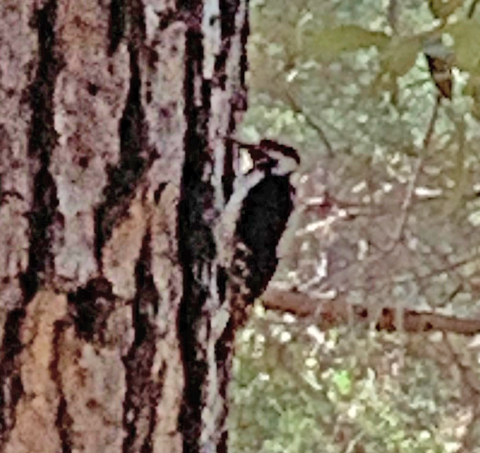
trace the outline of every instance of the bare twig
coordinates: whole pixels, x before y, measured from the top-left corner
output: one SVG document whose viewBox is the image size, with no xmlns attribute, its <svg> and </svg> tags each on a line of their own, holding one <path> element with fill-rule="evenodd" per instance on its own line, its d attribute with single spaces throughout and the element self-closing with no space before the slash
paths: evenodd
<svg viewBox="0 0 480 453">
<path fill-rule="evenodd" d="M 412 177 L 408 186 L 406 195 L 402 204 L 401 211 L 401 216 L 397 226 L 397 230 L 391 242 L 385 251 L 386 252 L 392 251 L 402 239 L 411 209 L 415 191 L 421 171 L 434 130 L 436 121 L 438 117 L 438 113 L 441 97 L 438 93 L 435 103 L 431 118 L 423 142 L 423 149 L 420 150 L 420 157 L 418 157 L 414 165 L 414 169 Z"/>
<path fill-rule="evenodd" d="M 467 15 L 468 18 L 472 18 L 475 13 L 476 8 L 479 2 L 479 0 L 473 0 L 468 12 Z"/>
<path fill-rule="evenodd" d="M 287 97 L 290 108 L 295 112 L 302 115 L 309 126 L 316 131 L 319 137 L 324 144 L 327 150 L 329 157 L 332 157 L 334 153 L 333 148 L 327 137 L 325 132 L 321 126 L 317 124 L 317 123 L 303 107 L 298 104 L 298 103 L 288 90 L 285 93 L 286 97 Z"/>
<path fill-rule="evenodd" d="M 390 27 L 391 27 L 394 34 L 397 32 L 398 10 L 398 0 L 390 0 L 388 7 L 387 13 L 387 17 Z"/>
<path fill-rule="evenodd" d="M 443 273 L 455 271 L 460 268 L 474 262 L 478 262 L 479 257 L 476 253 L 474 255 L 439 268 L 433 270 L 422 275 L 408 275 L 400 280 L 392 280 L 392 278 L 383 278 L 377 277 L 375 280 L 375 290 L 380 291 L 388 288 L 393 285 L 401 283 L 403 284 L 415 281 L 418 285 L 421 281 L 432 279 Z M 362 284 L 357 285 L 350 285 L 347 290 L 337 291 L 337 295 L 342 295 L 348 292 L 365 290 L 371 293 L 374 289 L 371 287 L 367 287 Z M 373 260 L 365 263 L 366 265 L 370 264 Z M 377 260 L 380 258 L 376 257 L 374 258 Z"/>
</svg>

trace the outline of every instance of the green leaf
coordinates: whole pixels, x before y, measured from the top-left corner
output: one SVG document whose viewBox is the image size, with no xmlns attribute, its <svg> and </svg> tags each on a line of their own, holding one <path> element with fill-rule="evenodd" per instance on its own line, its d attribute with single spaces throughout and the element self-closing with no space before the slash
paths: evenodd
<svg viewBox="0 0 480 453">
<path fill-rule="evenodd" d="M 479 49 L 480 37 L 480 24 L 475 19 L 465 19 L 445 27 L 444 31 L 452 36 L 454 41 L 455 61 L 457 68 L 480 75 L 480 53 Z"/>
<path fill-rule="evenodd" d="M 420 36 L 409 37 L 391 40 L 381 53 L 380 58 L 380 72 L 372 85 L 373 91 L 390 91 L 392 104 L 396 106 L 398 99 L 398 90 L 397 79 L 407 73 L 415 64 L 418 54 L 422 49 L 422 42 Z"/>
<path fill-rule="evenodd" d="M 333 382 L 341 395 L 346 395 L 350 394 L 352 387 L 352 382 L 350 374 L 347 370 L 342 370 L 334 374 L 332 378 Z"/>
<path fill-rule="evenodd" d="M 416 61 L 418 53 L 420 52 L 422 47 L 421 39 L 418 35 L 413 37 L 410 37 L 392 40 L 384 50 L 381 55 L 381 65 L 383 72 L 392 74 L 395 77 L 399 77 L 404 75 L 412 68 Z"/>
<path fill-rule="evenodd" d="M 364 48 L 375 46 L 380 48 L 388 44 L 390 38 L 385 33 L 372 31 L 355 25 L 345 25 L 334 28 L 325 29 L 311 35 L 308 41 L 311 51 L 320 58 L 329 59 L 334 58 L 345 52 L 352 52 Z"/>
</svg>

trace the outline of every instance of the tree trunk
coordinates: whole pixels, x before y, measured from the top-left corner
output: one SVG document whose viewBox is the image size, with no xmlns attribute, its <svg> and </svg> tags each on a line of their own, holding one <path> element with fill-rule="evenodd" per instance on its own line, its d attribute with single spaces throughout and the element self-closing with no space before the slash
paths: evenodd
<svg viewBox="0 0 480 453">
<path fill-rule="evenodd" d="M 234 329 L 214 318 L 227 297 L 228 281 L 217 261 L 213 228 L 233 186 L 233 154 L 228 141 L 246 107 L 245 78 L 246 65 L 245 48 L 248 33 L 247 0 L 203 0 L 199 1 L 139 0 L 1 0 L 0 11 L 0 271 L 0 451 L 8 453 L 109 452 L 226 452 L 226 391 L 229 378 Z"/>
</svg>

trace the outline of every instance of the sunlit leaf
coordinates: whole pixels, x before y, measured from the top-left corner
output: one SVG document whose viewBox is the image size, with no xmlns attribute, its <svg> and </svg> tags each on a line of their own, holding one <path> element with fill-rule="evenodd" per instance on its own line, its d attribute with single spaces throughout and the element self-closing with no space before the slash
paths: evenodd
<svg viewBox="0 0 480 453">
<path fill-rule="evenodd" d="M 457 67 L 464 70 L 480 75 L 480 51 L 479 47 L 480 39 L 480 24 L 478 21 L 471 19 L 466 19 L 447 26 L 444 30 L 447 33 L 451 35 L 454 41 L 455 61 Z"/>
<path fill-rule="evenodd" d="M 342 370 L 335 373 L 332 378 L 333 382 L 341 395 L 348 395 L 351 391 L 352 387 L 352 383 L 350 373 L 346 370 Z"/>
<path fill-rule="evenodd" d="M 384 50 L 381 55 L 381 60 L 383 72 L 387 72 L 397 77 L 402 76 L 408 72 L 416 62 L 417 56 L 422 47 L 420 36 L 415 36 L 413 37 L 403 38 L 396 40 L 392 40 Z"/>
</svg>

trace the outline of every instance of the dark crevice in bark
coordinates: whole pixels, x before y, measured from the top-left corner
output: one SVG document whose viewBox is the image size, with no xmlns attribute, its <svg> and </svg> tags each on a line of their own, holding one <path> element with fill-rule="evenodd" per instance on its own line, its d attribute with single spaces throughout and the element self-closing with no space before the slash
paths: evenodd
<svg viewBox="0 0 480 453">
<path fill-rule="evenodd" d="M 236 30 L 236 26 L 235 21 L 241 4 L 241 0 L 232 1 L 226 0 L 221 0 L 220 3 L 222 22 L 222 50 L 220 54 L 217 58 L 215 66 L 216 78 L 223 87 L 228 76 L 226 73 L 226 65 L 231 48 L 232 40 L 236 33 L 240 33 L 240 40 L 241 52 L 239 74 L 240 79 L 239 84 L 230 101 L 231 107 L 230 117 L 226 137 L 233 137 L 238 124 L 239 115 L 247 110 L 247 91 L 245 81 L 247 69 L 247 59 L 246 46 L 249 33 L 249 27 L 248 14 L 245 15 L 243 27 L 240 31 Z M 234 142 L 226 139 L 225 146 L 224 172 L 222 182 L 225 199 L 228 200 L 233 192 L 233 185 L 235 177 L 234 164 Z M 248 0 L 247 1 L 246 9 L 248 7 Z"/>
<path fill-rule="evenodd" d="M 211 89 L 209 81 L 203 81 L 201 93 L 202 97 L 200 106 L 196 106 L 195 95 L 195 83 L 201 77 L 203 56 L 202 39 L 202 34 L 189 30 L 186 41 L 186 71 L 184 88 L 185 94 L 185 114 L 187 125 L 184 142 L 185 150 L 185 157 L 182 178 L 182 190 L 179 208 L 181 217 L 180 244 L 185 254 L 192 254 L 192 266 L 196 260 L 210 262 L 215 256 L 215 247 L 209 222 L 204 219 L 205 211 L 211 209 L 214 205 L 214 192 L 210 183 L 202 180 L 205 165 L 212 162 L 211 150 L 208 149 L 208 123 L 210 112 L 210 99 Z"/>
<path fill-rule="evenodd" d="M 218 294 L 219 298 L 221 301 L 226 300 L 227 294 L 226 295 L 228 280 L 228 274 L 225 268 L 219 266 L 217 272 L 217 284 Z"/>
<path fill-rule="evenodd" d="M 231 47 L 231 40 L 233 36 L 235 36 L 236 31 L 235 24 L 235 17 L 241 0 L 219 0 L 220 16 L 218 19 L 220 21 L 221 31 L 222 47 L 220 53 L 216 56 L 214 71 L 214 83 L 224 89 L 226 85 L 227 78 L 226 67 Z"/>
<path fill-rule="evenodd" d="M 208 364 L 202 350 L 206 346 L 199 342 L 198 328 L 206 315 L 203 311 L 204 304 L 210 295 L 209 283 L 202 272 L 211 268 L 216 251 L 210 225 L 204 214 L 214 207 L 213 187 L 202 179 L 204 169 L 213 157 L 213 150 L 209 149 L 208 136 L 208 122 L 211 112 L 210 100 L 213 87 L 226 88 L 226 67 L 235 33 L 235 16 L 239 7 L 239 2 L 222 0 L 220 17 L 222 34 L 222 49 L 215 62 L 213 80 L 202 80 L 202 63 L 203 59 L 202 36 L 198 28 L 190 27 L 186 41 L 185 112 L 187 127 L 185 138 L 185 155 L 179 207 L 178 236 L 179 255 L 183 269 L 183 295 L 179 312 L 178 324 L 186 384 L 182 409 L 179 420 L 179 429 L 183 434 L 185 452 L 199 452 L 199 439 L 202 423 L 201 416 L 203 404 L 201 393 L 207 377 Z M 216 343 L 216 361 L 219 373 L 221 397 L 226 398 L 228 385 L 230 379 L 234 328 L 233 320 Z M 223 188 L 227 199 L 232 192 L 234 176 L 233 163 L 233 148 L 227 140 L 224 165 Z M 236 127 L 235 112 L 244 111 L 246 107 L 245 93 L 241 93 L 239 99 L 236 93 L 232 100 L 232 112 L 229 124 L 229 133 L 233 134 Z M 220 300 L 226 299 L 227 276 L 224 269 L 218 268 L 217 284 Z M 223 431 L 217 447 L 218 451 L 227 451 L 227 432 Z M 225 404 L 224 412 L 216 422 L 220 425 L 226 423 L 227 409 Z M 178 1 L 179 8 L 194 8 L 190 1 Z M 201 99 L 195 99 L 195 88 L 201 80 Z M 246 70 L 242 59 L 241 70 Z M 245 75 L 241 74 L 242 85 Z M 247 39 L 242 36 L 242 44 Z"/>
<path fill-rule="evenodd" d="M 55 28 L 57 5 L 55 0 L 49 0 L 41 10 L 37 11 L 32 24 L 38 31 L 38 66 L 35 78 L 29 89 L 29 98 L 32 116 L 29 134 L 28 154 L 33 164 L 33 199 L 32 208 L 29 214 L 29 260 L 27 270 L 22 276 L 21 281 L 25 298 L 28 302 L 33 297 L 42 281 L 47 277 L 46 273 L 52 270 L 52 258 L 50 248 L 52 236 L 52 226 L 57 216 L 58 199 L 56 186 L 49 169 L 52 150 L 56 144 L 58 136 L 54 124 L 54 90 L 57 77 L 63 64 L 56 48 L 55 37 Z"/>
<path fill-rule="evenodd" d="M 143 0 L 129 0 L 129 8 L 130 10 L 128 16 L 131 26 L 131 35 L 130 39 L 139 50 L 144 46 L 146 35 L 146 25 L 144 12 L 145 6 Z"/>
<path fill-rule="evenodd" d="M 233 354 L 235 330 L 235 325 L 231 317 L 222 335 L 217 341 L 215 345 L 215 359 L 218 369 L 219 392 L 224 401 L 227 401 L 228 395 L 228 388 L 231 377 Z M 221 438 L 217 447 L 217 453 L 227 452 L 228 432 L 226 428 L 228 413 L 228 404 L 224 404 L 221 419 L 219 419 L 219 425 L 224 427 L 221 434 Z M 227 296 L 226 292 L 228 281 L 228 276 L 226 271 L 222 267 L 218 271 L 217 284 L 220 300 L 226 300 Z"/>
<path fill-rule="evenodd" d="M 185 15 L 181 12 L 175 9 L 169 9 L 158 14 L 159 20 L 158 30 L 161 31 L 165 30 L 171 26 L 174 22 L 184 21 Z"/>
<path fill-rule="evenodd" d="M 73 449 L 72 440 L 72 429 L 73 421 L 68 411 L 68 404 L 63 389 L 62 381 L 59 366 L 61 353 L 59 349 L 59 344 L 64 331 L 68 324 L 65 320 L 61 320 L 54 323 L 54 337 L 52 342 L 53 352 L 53 358 L 50 364 L 50 373 L 52 380 L 55 384 L 59 399 L 55 423 L 59 436 L 61 444 L 61 453 L 71 453 Z"/>
<path fill-rule="evenodd" d="M 178 12 L 173 9 L 169 9 L 161 13 L 157 13 L 159 19 L 159 23 L 158 27 L 160 31 L 162 31 L 166 29 L 172 24 L 176 21 L 178 20 Z"/>
<path fill-rule="evenodd" d="M 69 310 L 78 336 L 89 342 L 96 340 L 103 343 L 105 323 L 114 306 L 116 299 L 113 293 L 111 284 L 106 278 L 100 277 L 89 281 L 86 286 L 68 294 Z"/>
<path fill-rule="evenodd" d="M 231 318 L 221 337 L 217 341 L 215 347 L 215 359 L 218 366 L 219 392 L 225 402 L 228 400 L 228 387 L 231 380 L 231 376 L 233 361 L 234 348 L 235 326 L 233 318 Z M 221 438 L 217 447 L 217 453 L 227 453 L 228 433 L 227 426 L 228 408 L 228 404 L 224 404 L 221 420 L 219 420 L 219 424 L 224 427 L 221 434 Z"/>
<path fill-rule="evenodd" d="M 235 34 L 235 18 L 239 5 L 239 1 L 225 0 L 219 0 L 220 12 L 220 17 L 222 44 L 220 54 L 216 57 L 214 71 L 214 83 L 221 88 L 225 89 L 228 76 L 226 69 L 232 42 L 232 38 Z M 233 153 L 233 143 L 229 140 L 225 140 L 225 146 L 224 169 L 222 177 L 222 188 L 226 200 L 229 199 L 233 191 L 233 185 L 235 177 Z M 236 127 L 235 119 L 232 112 L 231 117 L 232 121 L 229 122 L 228 136 L 232 135 Z"/>
<path fill-rule="evenodd" d="M 204 346 L 198 343 L 198 329 L 202 314 L 202 309 L 209 294 L 208 285 L 201 280 L 201 269 L 208 268 L 215 255 L 215 245 L 210 226 L 204 217 L 205 211 L 213 207 L 213 188 L 206 182 L 202 181 L 204 167 L 212 157 L 208 150 L 207 127 L 210 110 L 209 100 L 205 105 L 197 105 L 195 98 L 195 85 L 201 77 L 203 56 L 202 35 L 197 29 L 191 28 L 186 35 L 186 70 L 184 83 L 185 115 L 187 126 L 184 142 L 185 156 L 181 185 L 181 192 L 178 207 L 178 244 L 180 261 L 183 269 L 183 291 L 178 317 L 179 339 L 185 378 L 185 385 L 182 408 L 179 419 L 179 429 L 183 436 L 183 452 L 194 453 L 199 451 L 199 437 L 201 429 L 201 418 L 202 404 L 201 391 L 207 375 L 207 363 L 201 357 L 201 350 Z M 202 92 L 204 101 L 208 90 L 204 81 Z M 178 2 L 185 7 L 190 7 L 189 2 Z"/>
<path fill-rule="evenodd" d="M 246 11 L 247 9 L 245 20 L 242 28 L 240 31 L 241 45 L 240 43 L 242 53 L 240 59 L 240 67 L 239 71 L 240 79 L 240 85 L 242 93 L 242 99 L 244 103 L 241 107 L 244 112 L 247 108 L 247 90 L 246 77 L 248 69 L 248 61 L 247 48 L 248 40 L 250 33 L 250 26 L 248 9 L 249 7 L 249 0 L 245 0 L 246 2 Z"/>
<path fill-rule="evenodd" d="M 110 6 L 109 27 L 108 35 L 109 37 L 109 46 L 108 53 L 110 56 L 114 54 L 124 36 L 126 23 L 125 22 L 125 0 L 111 0 Z"/>
<path fill-rule="evenodd" d="M 221 336 L 217 341 L 215 345 L 215 360 L 218 368 L 218 380 L 219 384 L 218 389 L 221 396 L 226 402 L 228 398 L 228 388 L 231 378 L 232 364 L 234 349 L 235 327 L 234 318 L 230 318 L 228 323 Z M 221 419 L 219 419 L 219 425 L 224 427 L 221 434 L 221 437 L 217 446 L 217 453 L 227 453 L 228 431 L 226 426 L 228 414 L 228 404 L 224 404 Z M 224 268 L 218 268 L 217 284 L 220 300 L 226 300 L 227 296 L 228 275 Z"/>
<path fill-rule="evenodd" d="M 227 201 L 229 200 L 233 192 L 235 178 L 234 163 L 234 143 L 230 140 L 226 140 L 224 144 L 225 148 L 224 167 L 222 178 L 222 188 L 225 199 Z M 233 125 L 230 125 L 229 130 L 231 136 L 235 130 L 235 121 L 232 115 L 232 121 Z"/>
<path fill-rule="evenodd" d="M 140 256 L 135 268 L 136 286 L 136 295 L 132 302 L 132 313 L 134 333 L 134 340 L 127 355 L 122 359 L 126 370 L 126 382 L 127 386 L 123 408 L 123 424 L 126 435 L 123 442 L 122 453 L 129 453 L 137 451 L 139 446 L 142 453 L 153 453 L 153 434 L 156 423 L 156 409 L 162 394 L 164 370 L 160 370 L 159 376 L 155 378 L 152 374 L 152 368 L 156 351 L 156 342 L 159 338 L 154 317 L 158 310 L 159 295 L 154 282 L 151 267 L 151 234 L 148 230 L 143 240 Z"/>
<path fill-rule="evenodd" d="M 235 18 L 240 5 L 241 5 L 241 0 L 219 0 L 221 28 L 222 34 L 222 40 L 223 42 L 228 40 L 235 35 L 237 31 L 235 25 Z M 228 44 L 231 45 L 230 41 Z"/>
<path fill-rule="evenodd" d="M 0 353 L 0 452 L 2 449 L 2 445 L 8 440 L 8 435 L 15 423 L 14 417 L 16 405 L 24 393 L 23 386 L 20 374 L 15 365 L 15 359 L 22 349 L 22 344 L 20 338 L 20 329 L 26 314 L 24 307 L 10 311 L 7 316 L 4 327 L 4 335 Z"/>
<path fill-rule="evenodd" d="M 176 8 L 179 12 L 183 12 L 194 15 L 200 20 L 203 8 L 203 2 L 196 0 L 176 0 Z"/>
<path fill-rule="evenodd" d="M 165 182 L 161 182 L 155 190 L 154 193 L 154 200 L 155 204 L 158 204 L 161 198 L 161 196 L 168 184 Z"/>
<path fill-rule="evenodd" d="M 136 49 L 140 49 L 145 39 L 146 33 L 146 26 L 144 12 L 145 6 L 141 0 L 111 0 L 110 9 L 108 38 L 109 36 L 109 45 L 108 54 L 111 55 L 116 51 L 122 39 L 128 39 L 128 43 L 133 45 Z"/>
<path fill-rule="evenodd" d="M 162 396 L 163 389 L 165 377 L 165 374 L 167 367 L 165 363 L 163 363 L 159 371 L 158 376 L 158 381 L 156 385 L 158 386 L 158 394 L 149 395 L 150 399 L 148 407 L 149 411 L 148 418 L 148 431 L 142 446 L 139 453 L 153 453 L 154 443 L 154 434 L 157 423 L 157 406 Z"/>
<path fill-rule="evenodd" d="M 31 210 L 28 215 L 29 225 L 29 244 L 27 269 L 19 278 L 23 296 L 23 305 L 7 314 L 3 340 L 0 351 L 0 450 L 14 424 L 15 408 L 23 393 L 23 387 L 20 374 L 16 369 L 15 361 L 22 348 L 20 337 L 21 326 L 26 314 L 26 307 L 35 295 L 40 285 L 49 277 L 48 273 L 52 271 L 52 256 L 51 252 L 52 226 L 56 219 L 58 202 L 56 186 L 49 170 L 51 153 L 58 140 L 54 125 L 54 92 L 56 79 L 63 64 L 56 47 L 55 36 L 55 26 L 57 11 L 57 0 L 48 0 L 41 10 L 36 11 L 30 25 L 37 30 L 38 40 L 38 64 L 34 80 L 25 94 L 25 99 L 29 102 L 32 113 L 28 145 L 28 153 L 32 163 L 33 195 Z"/>
<path fill-rule="evenodd" d="M 128 45 L 130 56 L 130 86 L 123 115 L 119 124 L 120 147 L 120 156 L 119 163 L 114 167 L 108 168 L 108 183 L 104 191 L 104 200 L 97 209 L 95 218 L 96 232 L 96 257 L 100 270 L 102 266 L 102 249 L 111 236 L 115 226 L 127 213 L 131 199 L 135 195 L 135 191 L 146 171 L 151 165 L 155 157 L 153 153 L 148 153 L 146 135 L 145 113 L 142 105 L 141 92 L 141 73 L 139 61 L 140 55 L 139 47 L 132 42 Z"/>
</svg>

